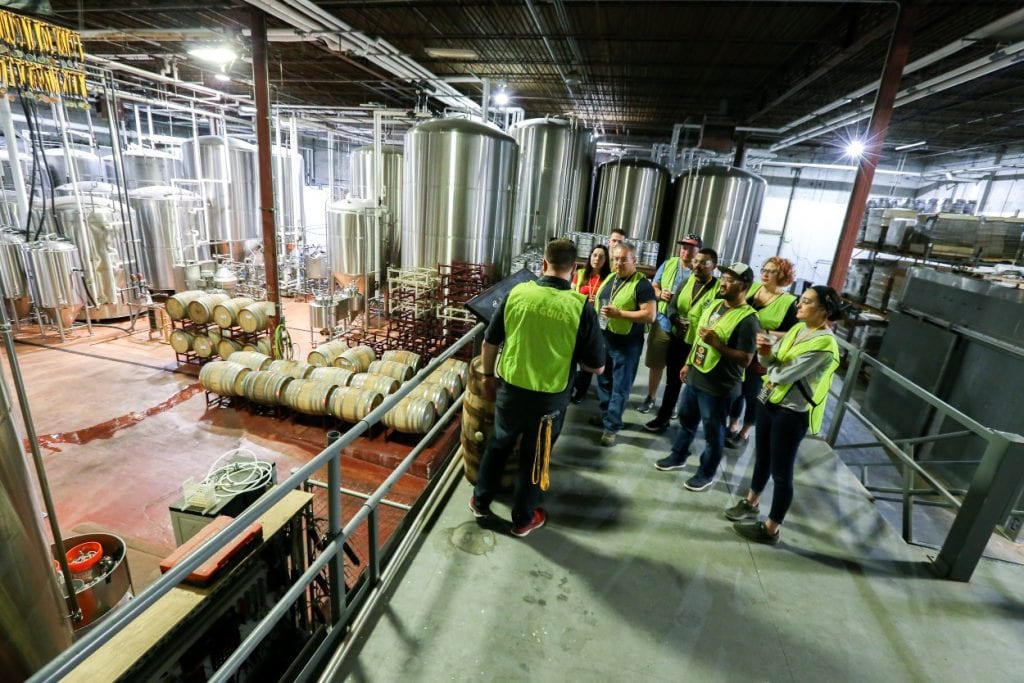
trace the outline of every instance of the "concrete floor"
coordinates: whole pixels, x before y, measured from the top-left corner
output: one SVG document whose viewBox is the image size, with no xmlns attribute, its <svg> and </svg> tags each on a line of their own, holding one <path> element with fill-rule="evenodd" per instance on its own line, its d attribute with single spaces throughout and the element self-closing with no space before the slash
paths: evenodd
<svg viewBox="0 0 1024 683">
<path fill-rule="evenodd" d="M 550 523 L 524 540 L 509 535 L 509 522 L 493 519 L 479 526 L 466 508 L 472 487 L 461 482 L 369 628 L 357 638 L 351 653 L 332 680 L 383 681 L 849 680 L 904 681 L 1020 680 L 1024 664 L 1024 566 L 983 559 L 969 584 L 934 579 L 928 566 L 933 550 L 907 544 L 876 510 L 864 488 L 822 441 L 806 440 L 801 450 L 795 502 L 778 547 L 749 544 L 735 534 L 721 513 L 749 481 L 750 453 L 728 455 L 724 477 L 709 491 L 694 494 L 681 486 L 693 469 L 661 473 L 652 463 L 667 451 L 672 432 L 656 437 L 638 429 L 644 417 L 629 409 L 625 419 L 634 423 L 611 450 L 595 446 L 599 431 L 585 423 L 596 402 L 570 407 L 566 427 L 556 446 L 546 503 Z M 493 508 L 507 520 L 508 503 Z"/>
</svg>

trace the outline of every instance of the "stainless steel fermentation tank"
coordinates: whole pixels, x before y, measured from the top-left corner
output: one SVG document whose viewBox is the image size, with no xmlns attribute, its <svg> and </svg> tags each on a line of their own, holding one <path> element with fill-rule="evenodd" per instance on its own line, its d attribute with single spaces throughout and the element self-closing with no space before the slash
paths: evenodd
<svg viewBox="0 0 1024 683">
<path fill-rule="evenodd" d="M 25 252 L 27 263 L 31 274 L 33 291 L 32 297 L 39 309 L 46 312 L 51 319 L 63 327 L 69 327 L 85 304 L 78 285 L 79 254 L 75 245 L 68 241 L 56 238 L 52 235 L 46 235 L 43 240 L 27 243 Z"/>
<path fill-rule="evenodd" d="M 392 145 L 382 145 L 382 189 L 381 206 L 385 211 L 381 218 L 382 223 L 383 257 L 388 264 L 399 264 L 401 255 L 400 230 L 402 223 L 403 197 L 403 170 L 404 158 L 400 147 Z M 352 197 L 371 200 L 375 200 L 373 184 L 373 146 L 362 146 L 353 150 L 350 157 L 351 180 L 350 184 Z"/>
<path fill-rule="evenodd" d="M 438 119 L 414 127 L 405 134 L 404 198 L 401 249 L 401 265 L 405 269 L 417 267 L 436 268 L 438 264 L 460 262 L 491 265 L 497 278 L 507 275 L 511 260 L 511 223 L 518 152 L 518 146 L 514 139 L 492 126 L 465 119 Z"/>
<path fill-rule="evenodd" d="M 158 150 L 143 148 L 126 149 L 121 153 L 124 176 L 122 183 L 125 188 L 130 189 L 148 186 L 168 186 L 173 181 L 183 177 L 183 169 L 181 161 L 177 154 Z M 107 178 L 112 182 L 116 179 L 113 155 L 105 155 L 103 161 Z"/>
<path fill-rule="evenodd" d="M 615 228 L 623 231 L 631 241 L 647 241 L 656 240 L 670 177 L 669 172 L 662 166 L 651 161 L 633 158 L 623 158 L 604 163 L 598 169 L 598 190 L 593 232 L 602 235 L 609 235 Z"/>
<path fill-rule="evenodd" d="M 737 261 L 750 262 L 767 182 L 759 176 L 735 167 L 713 165 L 685 172 L 677 178 L 677 192 L 671 239 L 673 244 L 688 233 L 701 235 L 704 246 L 715 249 L 719 256 L 719 262 L 724 264 Z"/>
<path fill-rule="evenodd" d="M 52 148 L 44 151 L 44 156 L 52 184 L 54 187 L 73 182 L 98 181 L 107 181 L 105 166 L 99 156 L 91 152 L 76 149 Z M 75 172 L 72 174 L 69 160 Z"/>
<path fill-rule="evenodd" d="M 594 143 L 592 132 L 570 120 L 543 118 L 523 121 L 513 127 L 511 133 L 519 145 L 518 181 L 513 212 L 512 253 L 515 257 L 531 248 L 542 249 L 550 239 L 571 232 L 583 231 L 593 165 Z"/>
<path fill-rule="evenodd" d="M 182 159 L 185 177 L 199 181 L 200 192 L 208 202 L 207 223 L 209 237 L 215 250 L 229 254 L 237 260 L 242 260 L 246 252 L 246 242 L 251 241 L 254 245 L 261 237 L 261 224 L 259 212 L 256 147 L 242 140 L 209 135 L 187 140 L 182 145 Z"/>
<path fill-rule="evenodd" d="M 372 282 L 376 282 L 382 268 L 382 243 L 377 221 L 373 217 L 374 200 L 369 199 L 350 199 L 332 202 L 327 207 L 326 223 L 328 258 L 332 274 L 345 286 L 364 274 L 368 274 Z M 363 287 L 360 281 L 357 286 Z"/>
<path fill-rule="evenodd" d="M 0 232 L 0 295 L 5 300 L 5 304 L 13 308 L 15 320 L 28 314 L 31 307 L 31 301 L 30 292 L 26 275 L 25 254 L 25 242 L 21 234 L 13 230 L 3 228 Z"/>
<path fill-rule="evenodd" d="M 186 288 L 184 266 L 210 259 L 209 247 L 204 241 L 203 219 L 204 215 L 202 198 L 196 194 L 177 187 L 165 186 L 146 186 L 128 191 L 129 203 L 135 215 L 135 224 L 140 244 L 141 268 L 151 289 L 180 291 Z"/>
<path fill-rule="evenodd" d="M 24 445 L 15 425 L 6 380 L 0 376 L 0 450 L 4 455 L 0 460 L 0 536 L 3 540 L 3 550 L 0 554 L 0 593 L 5 597 L 0 602 L 0 670 L 5 680 L 22 681 L 72 644 L 72 633 L 69 620 L 65 618 L 67 608 L 60 595 L 52 561 L 40 524 L 43 516 L 33 503 L 31 483 L 23 455 Z"/>
</svg>

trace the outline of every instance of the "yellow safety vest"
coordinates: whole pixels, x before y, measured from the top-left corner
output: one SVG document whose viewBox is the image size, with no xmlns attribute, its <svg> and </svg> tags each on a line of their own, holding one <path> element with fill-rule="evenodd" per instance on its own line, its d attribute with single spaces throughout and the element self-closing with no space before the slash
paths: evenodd
<svg viewBox="0 0 1024 683">
<path fill-rule="evenodd" d="M 809 414 L 809 432 L 815 434 L 821 429 L 826 405 L 826 397 L 836 370 L 839 366 L 840 358 L 837 341 L 831 331 L 824 334 L 816 335 L 796 344 L 797 336 L 807 327 L 802 321 L 789 330 L 780 343 L 776 357 L 782 365 L 805 353 L 827 351 L 832 355 L 832 360 L 815 385 L 810 387 L 811 396 Z M 790 384 L 775 385 L 767 400 L 771 403 L 778 404 L 784 399 L 794 385 Z"/>
<path fill-rule="evenodd" d="M 678 256 L 669 259 L 664 263 L 659 287 L 663 290 L 667 289 L 672 290 L 679 267 L 680 260 Z M 658 309 L 658 313 L 663 314 L 666 312 L 669 301 L 659 300 L 657 305 Z"/>
<path fill-rule="evenodd" d="M 751 315 L 755 315 L 754 308 L 745 303 L 738 307 L 729 309 L 711 326 L 723 343 L 727 343 L 734 330 L 743 320 Z M 721 357 L 721 353 L 703 341 L 696 341 L 691 349 L 687 362 L 694 367 L 704 373 L 709 373 L 717 364 Z M 697 327 L 709 327 L 711 315 L 725 304 L 725 300 L 717 300 L 702 313 Z"/>
<path fill-rule="evenodd" d="M 756 311 L 761 327 L 765 330 L 777 330 L 781 325 L 788 311 L 797 297 L 790 293 L 783 293 L 762 309 Z M 747 298 L 749 301 L 762 286 L 760 282 L 755 282 L 748 291 Z"/>
<path fill-rule="evenodd" d="M 695 276 L 691 275 L 686 282 L 677 297 L 677 310 L 681 311 L 687 318 L 689 323 L 685 338 L 687 344 L 692 345 L 696 339 L 698 324 L 701 316 L 704 311 L 712 302 L 717 294 L 718 282 L 717 278 L 712 278 L 699 289 L 700 293 L 696 300 L 692 301 L 693 293 L 698 284 Z M 672 332 L 675 334 L 675 327 Z"/>
<path fill-rule="evenodd" d="M 639 310 L 635 295 L 637 284 L 647 277 L 637 270 L 630 278 L 621 282 L 617 289 L 612 292 L 608 303 L 622 310 L 631 311 Z M 609 318 L 607 328 L 609 332 L 622 335 L 628 335 L 634 322 L 621 318 Z M 601 294 L 610 284 L 616 276 L 613 272 L 601 283 L 594 301 L 595 308 L 600 314 L 601 302 Z"/>
</svg>

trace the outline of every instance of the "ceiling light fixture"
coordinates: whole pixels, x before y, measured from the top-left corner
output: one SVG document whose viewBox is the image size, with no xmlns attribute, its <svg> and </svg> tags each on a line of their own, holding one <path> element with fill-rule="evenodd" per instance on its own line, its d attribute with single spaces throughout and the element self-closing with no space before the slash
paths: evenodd
<svg viewBox="0 0 1024 683">
<path fill-rule="evenodd" d="M 920 141 L 911 143 L 897 146 L 894 149 L 894 151 L 899 152 L 908 151 L 913 149 L 917 149 L 923 147 L 927 145 L 927 140 L 922 140 Z"/>
<path fill-rule="evenodd" d="M 214 78 L 219 81 L 224 82 L 231 82 L 231 77 L 226 73 L 222 72 L 214 73 Z"/>
<path fill-rule="evenodd" d="M 495 93 L 493 99 L 495 104 L 500 107 L 504 107 L 508 105 L 510 101 L 510 97 L 506 89 L 503 87 Z"/>
<path fill-rule="evenodd" d="M 863 141 L 858 139 L 853 139 L 848 142 L 845 149 L 846 156 L 855 159 L 861 158 L 865 152 L 865 145 Z"/>
<path fill-rule="evenodd" d="M 206 46 L 194 48 L 189 51 L 189 55 L 197 59 L 220 65 L 225 65 L 235 60 L 237 56 L 233 49 L 226 45 L 218 46 Z"/>
<path fill-rule="evenodd" d="M 425 47 L 424 52 L 429 56 L 437 59 L 466 60 L 476 60 L 479 56 L 474 50 L 468 49 L 449 48 L 437 47 Z"/>
</svg>

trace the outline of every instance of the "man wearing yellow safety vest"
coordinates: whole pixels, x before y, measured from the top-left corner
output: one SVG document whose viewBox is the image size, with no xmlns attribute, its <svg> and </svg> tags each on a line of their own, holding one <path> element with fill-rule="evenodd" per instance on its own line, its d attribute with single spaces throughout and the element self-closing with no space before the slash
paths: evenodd
<svg viewBox="0 0 1024 683">
<path fill-rule="evenodd" d="M 704 425 L 705 444 L 696 473 L 683 484 L 690 491 L 704 491 L 714 483 L 722 456 L 728 411 L 732 401 L 739 391 L 744 373 L 754 354 L 760 326 L 754 310 L 746 301 L 746 293 L 753 281 L 753 271 L 747 264 L 738 262 L 721 269 L 720 299 L 705 308 L 699 320 L 696 338 L 685 365 L 680 373 L 680 379 L 686 383 L 679 409 L 680 430 L 667 457 L 660 459 L 655 465 L 658 470 L 674 470 L 683 468 L 699 423 Z"/>
<path fill-rule="evenodd" d="M 685 364 L 693 343 L 696 339 L 699 320 L 702 313 L 718 296 L 719 284 L 713 273 L 717 267 L 718 256 L 715 250 L 708 248 L 699 250 L 691 262 L 692 274 L 668 305 L 666 315 L 672 325 L 666 359 L 666 384 L 661 405 L 654 419 L 644 424 L 644 429 L 658 433 L 666 431 L 677 405 L 682 386 L 679 373 Z"/>
<path fill-rule="evenodd" d="M 606 354 L 595 309 L 587 304 L 586 297 L 570 288 L 576 253 L 575 245 L 567 239 L 556 239 L 546 245 L 542 278 L 515 286 L 497 309 L 486 332 L 482 348 L 481 363 L 486 397 L 495 401 L 494 429 L 481 460 L 477 482 L 468 506 L 476 518 L 486 517 L 509 456 L 518 438 L 522 436 L 512 512 L 512 534 L 521 538 L 545 524 L 546 512 L 537 506 L 541 490 L 547 488 L 547 467 L 550 450 L 560 432 L 577 361 L 584 370 L 599 375 L 603 373 Z M 503 381 L 498 385 L 495 370 Z"/>
<path fill-rule="evenodd" d="M 608 372 L 598 378 L 598 396 L 602 414 L 593 418 L 590 423 L 604 429 L 599 441 L 603 447 L 615 444 L 616 435 L 623 427 L 622 417 L 638 368 L 645 337 L 645 326 L 656 320 L 656 301 L 654 291 L 648 279 L 636 269 L 635 245 L 623 241 L 612 252 L 613 273 L 600 285 L 595 303 L 599 311 L 610 367 Z"/>
<path fill-rule="evenodd" d="M 651 326 L 647 341 L 645 365 L 648 369 L 648 394 L 637 410 L 641 413 L 648 413 L 655 407 L 658 389 L 666 367 L 672 324 L 667 315 L 668 307 L 690 277 L 692 261 L 702 246 L 701 238 L 695 234 L 690 234 L 677 243 L 679 247 L 678 255 L 665 260 L 657 270 L 652 281 L 657 301 L 658 312 L 656 324 Z"/>
</svg>

